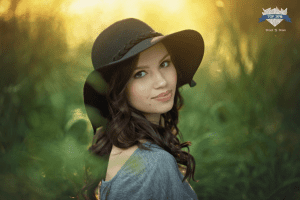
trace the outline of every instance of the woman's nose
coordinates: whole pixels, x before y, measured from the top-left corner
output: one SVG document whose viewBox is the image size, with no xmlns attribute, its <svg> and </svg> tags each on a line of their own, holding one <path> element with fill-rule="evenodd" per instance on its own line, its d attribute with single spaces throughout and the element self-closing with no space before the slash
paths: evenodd
<svg viewBox="0 0 300 200">
<path fill-rule="evenodd" d="M 161 72 L 157 72 L 155 75 L 155 81 L 154 79 L 155 83 L 155 86 L 158 87 L 162 87 L 166 85 L 167 83 L 167 82 L 164 76 Z"/>
</svg>

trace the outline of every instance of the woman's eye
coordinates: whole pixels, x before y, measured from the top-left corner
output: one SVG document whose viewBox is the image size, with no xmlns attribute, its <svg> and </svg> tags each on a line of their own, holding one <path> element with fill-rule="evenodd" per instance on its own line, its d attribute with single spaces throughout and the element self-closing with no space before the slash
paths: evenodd
<svg viewBox="0 0 300 200">
<path fill-rule="evenodd" d="M 134 76 L 134 78 L 141 78 L 145 76 L 146 74 L 146 72 L 144 71 L 139 71 L 141 72 L 137 72 Z M 170 60 L 165 60 L 167 61 L 163 61 L 160 66 L 164 68 L 166 67 L 170 67 L 169 66 L 171 62 Z M 144 76 L 143 74 L 144 72 Z"/>
<path fill-rule="evenodd" d="M 170 65 L 170 61 L 169 60 L 165 60 L 167 61 L 162 62 L 161 66 L 166 67 Z M 168 64 L 165 64 L 166 63 Z"/>
<path fill-rule="evenodd" d="M 142 73 L 146 73 L 143 71 L 139 71 L 141 72 L 136 73 L 134 77 L 137 78 L 143 77 L 142 74 Z"/>
</svg>

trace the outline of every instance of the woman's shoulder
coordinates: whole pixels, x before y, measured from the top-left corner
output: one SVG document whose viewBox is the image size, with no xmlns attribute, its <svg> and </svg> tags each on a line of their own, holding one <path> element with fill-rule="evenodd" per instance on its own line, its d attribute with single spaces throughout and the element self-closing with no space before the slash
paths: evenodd
<svg viewBox="0 0 300 200">
<path fill-rule="evenodd" d="M 138 149 L 138 146 L 136 145 L 126 149 L 122 149 L 117 147 L 113 145 L 112 150 L 110 155 L 109 160 L 106 178 L 105 180 L 108 181 L 112 179 L 118 172 L 135 151 Z M 143 143 L 145 143 L 148 141 L 144 140 L 139 142 Z"/>
<path fill-rule="evenodd" d="M 132 152 L 134 152 L 138 147 L 138 145 L 133 145 L 133 146 L 126 149 L 122 149 L 117 147 L 113 145 L 112 146 L 111 155 L 115 156 L 113 155 L 126 154 Z M 149 141 L 147 140 L 139 140 L 143 145 L 145 143 Z"/>
</svg>

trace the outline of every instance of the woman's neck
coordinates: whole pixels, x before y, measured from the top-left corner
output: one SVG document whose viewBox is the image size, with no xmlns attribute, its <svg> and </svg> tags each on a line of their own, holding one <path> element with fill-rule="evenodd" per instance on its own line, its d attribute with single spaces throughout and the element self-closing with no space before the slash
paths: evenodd
<svg viewBox="0 0 300 200">
<path fill-rule="evenodd" d="M 159 125 L 160 120 L 164 117 L 161 116 L 161 114 L 153 113 L 155 114 L 151 113 L 145 113 L 144 115 L 148 121 L 154 124 Z"/>
</svg>

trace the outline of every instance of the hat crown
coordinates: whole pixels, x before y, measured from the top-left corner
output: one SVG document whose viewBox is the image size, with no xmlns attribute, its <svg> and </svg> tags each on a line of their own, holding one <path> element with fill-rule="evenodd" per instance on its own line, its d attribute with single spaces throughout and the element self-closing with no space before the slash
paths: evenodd
<svg viewBox="0 0 300 200">
<path fill-rule="evenodd" d="M 145 23 L 137 19 L 133 18 L 129 18 L 116 22 L 108 27 L 98 35 L 93 45 L 92 52 L 92 62 L 95 69 L 98 69 L 114 61 L 113 59 L 126 44 L 131 40 L 135 39 L 140 36 L 152 32 L 156 32 L 152 28 Z"/>
</svg>

